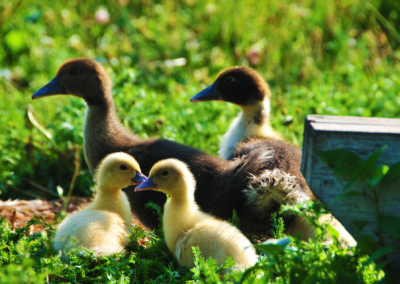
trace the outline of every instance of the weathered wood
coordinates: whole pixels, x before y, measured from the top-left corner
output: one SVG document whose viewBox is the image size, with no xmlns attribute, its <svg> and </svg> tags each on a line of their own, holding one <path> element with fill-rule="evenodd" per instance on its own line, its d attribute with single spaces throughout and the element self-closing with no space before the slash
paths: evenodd
<svg viewBox="0 0 400 284">
<path fill-rule="evenodd" d="M 323 162 L 315 151 L 321 151 L 339 149 L 349 150 L 359 155 L 365 160 L 369 155 L 385 146 L 388 146 L 378 161 L 376 165 L 389 165 L 400 162 L 400 119 L 345 117 L 314 115 L 308 115 L 305 122 L 305 128 L 303 144 L 303 153 L 301 169 L 310 187 L 319 200 L 324 203 L 331 212 L 356 239 L 362 235 L 371 236 L 377 241 L 375 205 L 365 197 L 356 197 L 329 204 L 342 193 L 347 180 L 335 175 Z M 382 215 L 392 215 L 400 217 L 400 182 L 393 184 L 392 188 L 383 190 L 380 197 L 380 209 Z M 384 240 L 385 244 L 391 244 L 400 245 L 400 241 L 394 240 L 389 234 L 385 234 Z M 357 184 L 351 189 L 362 192 L 366 191 L 366 185 Z M 391 254 L 391 262 L 399 265 L 400 255 Z M 356 224 L 362 222 L 368 223 L 361 231 L 358 230 Z"/>
</svg>

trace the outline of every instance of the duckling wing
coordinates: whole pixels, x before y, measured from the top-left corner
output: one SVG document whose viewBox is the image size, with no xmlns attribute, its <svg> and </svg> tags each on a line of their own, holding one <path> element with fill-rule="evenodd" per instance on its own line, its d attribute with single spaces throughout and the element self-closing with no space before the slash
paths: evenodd
<svg viewBox="0 0 400 284">
<path fill-rule="evenodd" d="M 129 243 L 128 232 L 123 219 L 117 214 L 110 212 L 98 210 L 82 210 L 82 211 L 71 214 L 58 226 L 54 241 L 54 248 L 57 250 L 69 250 L 81 246 L 89 249 L 93 249 L 97 251 L 97 254 L 110 254 L 122 250 Z"/>
<path fill-rule="evenodd" d="M 196 224 L 195 227 L 188 232 L 179 239 L 176 246 L 176 255 L 180 264 L 190 267 L 194 266 L 192 247 L 198 246 L 202 252 L 202 256 L 206 259 L 210 257 L 214 258 L 216 261 L 218 266 L 222 265 L 230 255 L 236 262 L 236 268 L 241 268 L 253 266 L 257 262 L 257 258 L 255 251 L 250 242 L 237 228 L 232 226 L 226 222 L 217 220 L 213 218 L 209 218 Z"/>
</svg>

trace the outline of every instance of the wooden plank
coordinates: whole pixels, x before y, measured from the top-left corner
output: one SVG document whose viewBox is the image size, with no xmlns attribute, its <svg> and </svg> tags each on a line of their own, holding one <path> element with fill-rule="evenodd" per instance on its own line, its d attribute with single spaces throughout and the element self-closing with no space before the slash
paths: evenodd
<svg viewBox="0 0 400 284">
<path fill-rule="evenodd" d="M 311 122 L 327 123 L 336 124 L 334 123 L 350 124 L 359 124 L 363 125 L 367 124 L 374 125 L 387 125 L 400 126 L 400 122 L 399 119 L 389 118 L 362 117 L 348 116 L 341 116 L 321 115 L 307 115 L 306 121 L 307 120 Z"/>
<path fill-rule="evenodd" d="M 301 170 L 310 187 L 319 200 L 324 203 L 331 212 L 356 239 L 361 235 L 371 236 L 377 241 L 375 208 L 373 202 L 363 197 L 352 198 L 330 204 L 333 200 L 341 194 L 347 181 L 336 175 L 321 160 L 315 151 L 321 151 L 339 149 L 346 149 L 356 153 L 365 160 L 369 155 L 387 145 L 387 147 L 378 161 L 376 165 L 389 165 L 400 162 L 400 119 L 371 118 L 357 117 L 344 117 L 313 115 L 308 115 L 306 119 L 303 146 L 303 156 Z M 398 183 L 393 184 L 392 188 L 382 191 L 380 201 L 381 215 L 392 215 L 400 217 L 400 179 Z M 389 234 L 385 234 L 384 240 L 386 244 L 400 245 L 400 240 L 394 240 Z M 399 268 L 400 254 L 392 254 L 390 257 L 392 262 Z M 351 189 L 363 192 L 367 190 L 365 185 L 357 184 Z M 359 233 L 356 224 L 362 222 L 368 223 Z"/>
<path fill-rule="evenodd" d="M 316 131 L 327 131 L 346 132 L 369 133 L 375 133 L 396 134 L 400 132 L 400 126 L 384 125 L 376 125 L 368 124 L 364 125 L 358 124 L 343 124 L 337 123 L 339 124 L 311 122 L 310 124 L 312 128 Z"/>
</svg>

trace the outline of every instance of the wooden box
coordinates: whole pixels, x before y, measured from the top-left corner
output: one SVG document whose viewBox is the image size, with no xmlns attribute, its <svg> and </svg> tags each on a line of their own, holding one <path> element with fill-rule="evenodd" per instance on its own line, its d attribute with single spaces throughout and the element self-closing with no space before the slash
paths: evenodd
<svg viewBox="0 0 400 284">
<path fill-rule="evenodd" d="M 322 160 L 315 152 L 319 151 L 341 149 L 349 150 L 357 154 L 365 160 L 371 154 L 386 145 L 387 147 L 377 162 L 377 165 L 390 165 L 400 162 L 400 119 L 373 118 L 361 117 L 347 117 L 316 115 L 308 115 L 305 122 L 301 170 L 311 189 L 320 201 L 324 203 L 331 212 L 356 239 L 363 235 L 372 237 L 378 241 L 376 230 L 376 216 L 375 207 L 372 202 L 361 196 L 330 203 L 342 193 L 347 180 L 340 177 L 324 164 Z M 400 178 L 398 182 L 393 182 L 391 190 L 383 190 L 380 197 L 380 209 L 382 215 L 392 215 L 400 217 Z M 384 244 L 400 246 L 399 240 L 393 238 L 391 234 L 384 233 Z M 390 262 L 399 268 L 399 254 L 390 254 Z M 365 191 L 362 184 L 355 184 L 351 190 Z M 357 225 L 362 223 L 366 224 L 361 231 Z"/>
</svg>

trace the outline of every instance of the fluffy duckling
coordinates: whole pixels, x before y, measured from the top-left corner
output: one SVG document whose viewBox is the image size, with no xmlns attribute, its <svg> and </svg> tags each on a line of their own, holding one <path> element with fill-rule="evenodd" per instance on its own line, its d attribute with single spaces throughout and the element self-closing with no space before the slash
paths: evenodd
<svg viewBox="0 0 400 284">
<path fill-rule="evenodd" d="M 139 165 L 134 158 L 124 153 L 115 153 L 107 156 L 101 163 L 95 177 L 98 187 L 98 191 L 92 203 L 85 208 L 66 217 L 59 225 L 56 232 L 54 240 L 54 248 L 57 250 L 69 250 L 81 246 L 95 250 L 97 255 L 107 255 L 122 251 L 129 242 L 128 234 L 129 234 L 128 228 L 131 224 L 131 212 L 129 202 L 126 195 L 121 189 L 132 184 L 139 184 L 146 180 L 146 176 L 141 174 Z"/>
<path fill-rule="evenodd" d="M 159 161 L 170 158 L 175 158 L 188 164 L 196 179 L 197 189 L 195 193 L 195 199 L 201 210 L 227 221 L 235 208 L 240 219 L 240 229 L 244 232 L 261 238 L 268 237 L 271 228 L 269 220 L 270 214 L 278 209 L 282 203 L 298 203 L 310 199 L 311 193 L 288 176 L 281 176 L 279 180 L 267 180 L 266 171 L 276 168 L 279 155 L 272 156 L 268 151 L 261 154 L 257 151 L 244 155 L 237 155 L 235 159 L 224 161 L 204 153 L 196 149 L 167 140 L 153 138 L 149 139 L 141 139 L 122 126 L 116 112 L 112 95 L 111 81 L 107 73 L 99 63 L 89 59 L 80 58 L 67 61 L 59 69 L 55 78 L 35 93 L 31 98 L 35 99 L 60 94 L 64 95 L 68 94 L 76 96 L 85 100 L 87 104 L 84 128 L 84 148 L 86 160 L 91 171 L 94 172 L 100 161 L 110 153 L 122 151 L 134 157 L 140 165 L 144 174 L 148 174 L 152 166 Z M 157 215 L 150 209 L 145 207 L 146 203 L 150 201 L 160 205 L 164 205 L 166 198 L 164 193 L 152 191 L 133 193 L 133 188 L 129 187 L 125 191 L 130 201 L 132 213 L 148 228 L 155 229 L 158 225 Z M 271 195 L 271 186 L 285 184 L 291 184 L 278 191 Z M 285 224 L 289 224 L 294 217 L 287 215 L 285 219 Z M 287 163 L 290 168 L 290 162 L 283 160 Z"/>
<path fill-rule="evenodd" d="M 219 266 L 223 264 L 229 255 L 236 261 L 235 269 L 242 269 L 253 266 L 257 261 L 257 257 L 255 251 L 250 242 L 238 229 L 227 222 L 219 220 L 201 211 L 200 210 L 194 199 L 195 186 L 196 182 L 192 174 L 185 163 L 175 159 L 168 159 L 156 163 L 150 171 L 149 178 L 135 189 L 135 191 L 152 190 L 160 191 L 171 196 L 165 205 L 163 220 L 163 228 L 167 245 L 180 264 L 190 268 L 194 267 L 192 247 L 197 245 L 201 250 L 204 258 L 213 257 Z"/>
<path fill-rule="evenodd" d="M 268 85 L 256 71 L 248 67 L 241 66 L 239 67 L 230 67 L 220 72 L 214 83 L 191 98 L 191 102 L 197 102 L 213 100 L 224 101 L 238 105 L 242 110 L 239 115 L 235 118 L 222 140 L 219 153 L 220 157 L 226 160 L 230 158 L 234 152 L 237 145 L 248 138 L 253 136 L 282 141 L 284 140 L 281 135 L 273 130 L 269 123 L 270 113 L 270 101 L 271 93 Z"/>
<path fill-rule="evenodd" d="M 262 184 L 262 180 L 281 180 L 281 176 L 286 176 L 286 182 L 281 182 L 282 189 L 273 182 L 268 183 L 276 185 L 271 188 L 271 196 L 278 192 L 285 191 L 292 197 L 303 190 L 293 190 L 284 189 L 285 187 L 300 186 L 308 195 L 309 199 L 315 199 L 310 190 L 300 170 L 302 153 L 300 149 L 284 141 L 282 137 L 272 129 L 269 122 L 270 114 L 270 101 L 271 93 L 268 85 L 256 71 L 248 67 L 239 66 L 227 68 L 219 73 L 214 83 L 191 98 L 191 102 L 197 102 L 214 100 L 230 102 L 239 106 L 242 110 L 239 116 L 235 118 L 222 141 L 219 153 L 222 159 L 234 159 L 252 152 L 273 152 L 273 160 L 276 165 L 262 175 L 253 176 L 253 184 L 258 179 Z M 305 240 L 312 239 L 314 235 L 313 227 L 306 223 L 300 218 L 295 218 L 286 226 L 288 235 L 302 234 L 301 239 Z M 331 225 L 340 233 L 340 242 L 353 246 L 356 242 L 338 221 L 330 215 L 323 217 L 323 220 L 330 220 Z M 255 200 L 249 202 L 254 204 L 260 202 L 260 195 L 254 195 L 249 191 Z M 289 201 L 291 203 L 302 202 L 298 198 L 295 202 Z M 261 200 L 261 204 L 266 204 L 265 200 Z M 307 202 L 307 197 L 302 200 Z"/>
<path fill-rule="evenodd" d="M 247 202 L 258 208 L 275 207 L 277 211 L 282 203 L 296 204 L 315 199 L 306 182 L 300 170 L 302 153 L 300 149 L 284 141 L 281 135 L 274 131 L 269 123 L 270 113 L 270 101 L 271 93 L 268 85 L 256 71 L 248 67 L 230 67 L 220 72 L 214 83 L 191 98 L 191 102 L 197 102 L 214 100 L 230 102 L 239 106 L 242 110 L 232 123 L 222 140 L 219 153 L 222 159 L 235 159 L 251 154 L 255 156 L 260 155 L 266 155 L 270 158 L 262 171 L 250 178 L 250 183 L 255 185 L 246 190 Z M 287 231 L 295 234 L 299 232 L 303 233 L 304 240 L 311 236 L 305 226 L 299 226 L 297 219 L 288 216 L 285 220 Z M 251 209 L 245 212 L 254 218 L 256 214 L 263 214 L 264 210 Z M 284 201 L 280 201 L 285 194 Z"/>
</svg>

